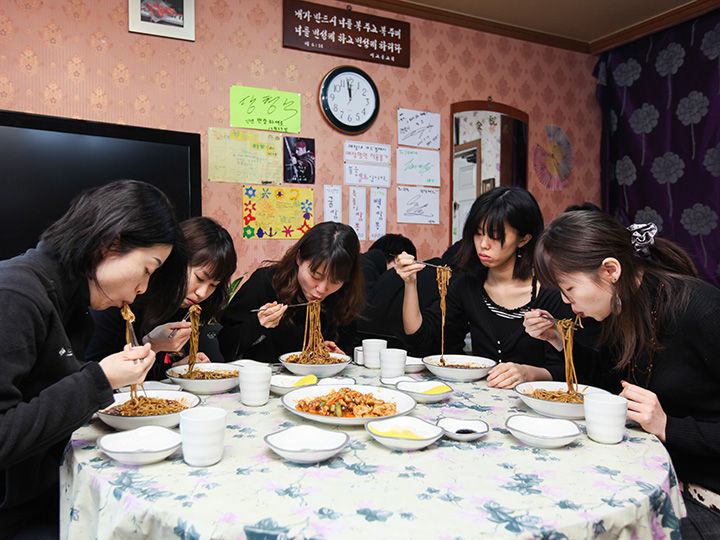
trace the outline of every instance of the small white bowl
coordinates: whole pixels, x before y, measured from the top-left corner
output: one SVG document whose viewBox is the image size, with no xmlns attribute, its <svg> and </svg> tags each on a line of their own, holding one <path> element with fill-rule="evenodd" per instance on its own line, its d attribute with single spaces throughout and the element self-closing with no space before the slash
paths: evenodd
<svg viewBox="0 0 720 540">
<path fill-rule="evenodd" d="M 407 375 L 400 376 L 387 378 L 380 378 L 380 382 L 383 386 L 394 387 L 400 382 L 404 381 L 409 382 L 417 382 L 417 379 Z"/>
<path fill-rule="evenodd" d="M 356 384 L 356 380 L 351 377 L 326 377 L 318 380 L 317 384 L 321 386 L 336 385 L 342 385 L 347 386 Z"/>
<path fill-rule="evenodd" d="M 271 376 L 270 385 L 270 391 L 275 394 L 279 395 L 283 395 L 292 390 L 299 387 L 313 385 L 319 383 L 317 376 L 313 375 L 304 375 L 306 376 L 294 375 L 277 374 Z"/>
<path fill-rule="evenodd" d="M 441 401 L 448 398 L 453 392 L 453 388 L 443 382 L 435 381 L 401 381 L 396 384 L 397 389 L 410 395 L 419 403 L 432 403 Z"/>
<path fill-rule="evenodd" d="M 406 416 L 371 421 L 366 424 L 366 431 L 378 442 L 390 448 L 400 450 L 416 450 L 424 448 L 432 444 L 442 436 L 443 432 L 442 428 L 418 418 Z"/>
<path fill-rule="evenodd" d="M 570 419 L 584 419 L 584 408 L 583 403 L 569 403 L 555 402 L 532 397 L 530 393 L 536 389 L 553 390 L 567 390 L 567 383 L 560 381 L 535 381 L 522 383 L 515 386 L 514 390 L 525 404 L 539 414 L 552 417 Z M 598 393 L 607 393 L 605 390 L 587 385 L 579 385 L 579 392 L 583 394 Z"/>
<path fill-rule="evenodd" d="M 119 430 L 129 430 L 145 426 L 159 426 L 169 428 L 175 427 L 179 424 L 181 411 L 169 414 L 148 416 L 139 416 L 135 417 L 114 415 L 107 412 L 111 408 L 116 405 L 122 404 L 130 399 L 130 393 L 114 393 L 114 404 L 105 409 L 98 411 L 98 417 L 109 426 Z M 145 395 L 152 397 L 168 399 L 181 400 L 186 404 L 188 408 L 197 406 L 200 402 L 200 398 L 194 394 L 184 391 L 173 391 L 149 390 L 145 392 L 140 391 L 140 395 Z"/>
<path fill-rule="evenodd" d="M 187 365 L 182 365 L 168 369 L 166 374 L 171 381 L 186 390 L 193 393 L 202 395 L 217 394 L 230 391 L 238 386 L 238 375 L 233 376 L 220 379 L 186 379 L 178 376 L 185 373 L 189 370 Z M 235 365 L 230 365 L 222 363 L 196 363 L 193 370 L 208 371 L 238 372 L 239 367 Z"/>
<path fill-rule="evenodd" d="M 127 431 L 105 435 L 98 439 L 97 444 L 99 449 L 113 459 L 121 463 L 129 465 L 143 465 L 162 461 L 175 452 L 181 445 L 181 435 L 167 428 L 156 426 L 146 426 Z"/>
<path fill-rule="evenodd" d="M 436 424 L 442 428 L 447 437 L 459 441 L 469 441 L 477 439 L 485 435 L 489 432 L 489 426 L 486 422 L 479 420 L 466 420 L 446 417 L 439 420 Z"/>
<path fill-rule="evenodd" d="M 519 440 L 531 446 L 548 449 L 564 447 L 574 441 L 581 433 L 580 429 L 572 420 L 554 418 L 540 417 L 522 414 L 511 415 L 506 421 L 505 427 Z"/>
<path fill-rule="evenodd" d="M 438 365 L 442 355 L 434 355 L 423 358 L 423 363 L 430 372 L 442 379 L 454 381 L 465 382 L 480 380 L 486 376 L 492 367 L 496 366 L 496 362 L 491 359 L 482 357 L 456 354 L 444 354 L 445 366 Z M 455 367 L 458 366 L 469 366 L 473 367 Z"/>
<path fill-rule="evenodd" d="M 422 371 L 426 368 L 421 358 L 409 356 L 407 356 L 406 360 L 405 369 L 405 373 L 417 373 Z"/>
<path fill-rule="evenodd" d="M 298 425 L 264 436 L 265 443 L 276 453 L 289 461 L 301 463 L 315 463 L 329 459 L 342 451 L 349 441 L 349 435 L 343 432 L 323 429 L 309 425 Z"/>
<path fill-rule="evenodd" d="M 287 358 L 292 355 L 300 354 L 298 351 L 281 355 L 279 359 L 283 366 L 292 373 L 299 375 L 304 375 L 313 374 L 320 378 L 333 376 L 344 370 L 350 362 L 350 356 L 337 353 L 329 353 L 332 357 L 343 360 L 341 362 L 332 364 L 303 364 L 291 362 L 287 362 Z"/>
</svg>

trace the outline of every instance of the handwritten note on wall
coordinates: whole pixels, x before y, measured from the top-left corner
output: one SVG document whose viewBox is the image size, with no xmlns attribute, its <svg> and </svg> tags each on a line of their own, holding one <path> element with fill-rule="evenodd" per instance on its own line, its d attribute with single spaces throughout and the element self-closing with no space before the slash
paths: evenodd
<svg viewBox="0 0 720 540">
<path fill-rule="evenodd" d="M 211 181 L 250 183 L 278 184 L 282 182 L 283 176 L 282 146 L 283 142 L 282 136 L 276 134 L 234 129 L 208 128 L 208 176 Z"/>
<path fill-rule="evenodd" d="M 431 188 L 411 186 L 397 186 L 397 222 L 402 223 L 427 224 L 439 224 L 439 206 L 440 190 L 437 188 Z"/>
<path fill-rule="evenodd" d="M 230 89 L 230 125 L 234 127 L 294 133 L 299 133 L 301 126 L 301 95 L 297 93 L 245 86 L 233 85 Z"/>
<path fill-rule="evenodd" d="M 387 220 L 387 190 L 383 188 L 371 188 L 370 193 L 370 219 L 369 223 L 370 233 L 369 231 L 370 240 L 376 240 L 386 234 Z"/>
<path fill-rule="evenodd" d="M 314 221 L 314 192 L 312 188 L 302 187 L 262 186 L 243 186 L 243 239 L 297 239 L 301 237 L 312 228 Z"/>
<path fill-rule="evenodd" d="M 383 187 L 389 188 L 391 180 L 391 146 L 382 144 L 361 142 L 346 141 L 344 145 L 344 184 L 353 185 Z"/>
<path fill-rule="evenodd" d="M 359 240 L 367 240 L 366 229 L 367 218 L 366 209 L 366 196 L 367 190 L 363 187 L 352 187 L 350 190 L 350 211 L 349 224 L 357 233 Z"/>
<path fill-rule="evenodd" d="M 349 185 L 372 186 L 389 188 L 391 183 L 391 170 L 389 166 L 381 165 L 346 163 L 344 167 L 345 172 L 344 177 L 345 184 Z"/>
<path fill-rule="evenodd" d="M 406 184 L 419 185 L 431 187 L 440 187 L 440 155 L 439 151 L 433 150 L 424 150 L 412 148 L 397 148 L 397 180 L 398 184 Z"/>
<path fill-rule="evenodd" d="M 439 149 L 440 145 L 440 114 L 436 113 L 399 108 L 397 120 L 398 124 L 398 145 L 412 146 L 435 149 Z"/>
<path fill-rule="evenodd" d="M 327 221 L 342 222 L 342 186 L 338 185 L 330 185 L 326 184 L 324 187 L 324 220 Z"/>
<path fill-rule="evenodd" d="M 345 141 L 344 146 L 344 161 L 349 162 L 391 165 L 391 146 L 383 144 L 351 141 Z"/>
</svg>

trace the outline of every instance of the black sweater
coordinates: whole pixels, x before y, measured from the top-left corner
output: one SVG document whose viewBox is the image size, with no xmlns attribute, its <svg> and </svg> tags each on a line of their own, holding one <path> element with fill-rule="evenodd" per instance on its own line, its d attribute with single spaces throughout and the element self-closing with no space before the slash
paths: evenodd
<svg viewBox="0 0 720 540">
<path fill-rule="evenodd" d="M 240 356 L 266 363 L 277 362 L 281 354 L 302 350 L 306 311 L 304 307 L 289 309 L 277 327 L 269 329 L 259 325 L 258 314 L 250 311 L 270 302 L 279 301 L 271 281 L 275 271 L 273 267 L 263 267 L 256 270 L 242 286 L 224 312 L 221 321 L 222 329 L 218 336 L 221 353 L 228 362 Z M 323 311 L 321 317 L 322 334 L 325 340 L 334 341 L 346 353 L 352 354 L 352 348 L 355 337 L 355 325 L 339 327 L 327 318 L 325 308 L 333 305 L 334 296 L 330 295 L 323 303 Z M 302 297 L 299 302 L 305 301 Z"/>
<path fill-rule="evenodd" d="M 0 341 L 2 345 L 0 377 L 0 531 L 6 535 L 28 523 L 33 515 L 40 511 L 35 505 L 40 498 L 51 499 L 58 505 L 58 472 L 63 450 L 72 432 L 89 420 L 94 412 L 113 403 L 112 390 L 99 365 L 95 363 L 83 364 L 83 354 L 92 326 L 87 310 L 89 296 L 86 279 L 68 275 L 53 256 L 41 245 L 16 258 L 0 262 Z"/>
<path fill-rule="evenodd" d="M 564 362 L 561 354 L 545 341 L 534 339 L 525 332 L 522 319 L 509 319 L 498 316 L 487 307 L 483 297 L 483 287 L 486 271 L 475 273 L 456 272 L 451 279 L 446 299 L 445 352 L 452 354 L 462 353 L 465 336 L 469 330 L 472 337 L 472 354 L 503 362 L 512 362 L 546 368 L 555 380 L 564 380 Z M 414 333 L 406 337 L 413 350 L 421 350 L 423 355 L 440 353 L 441 319 L 439 300 L 429 308 L 422 311 L 422 326 Z M 558 290 L 542 288 L 533 300 L 521 309 L 544 309 L 559 318 L 572 317 L 572 312 L 562 301 Z"/>
</svg>

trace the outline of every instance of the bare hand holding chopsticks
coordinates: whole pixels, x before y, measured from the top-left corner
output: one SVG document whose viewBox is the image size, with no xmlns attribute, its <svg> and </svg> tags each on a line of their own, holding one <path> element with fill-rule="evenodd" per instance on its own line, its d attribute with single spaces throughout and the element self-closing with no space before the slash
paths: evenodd
<svg viewBox="0 0 720 540">
<path fill-rule="evenodd" d="M 257 313 L 258 319 L 262 327 L 269 328 L 273 328 L 277 327 L 288 308 L 307 306 L 309 302 L 303 303 L 286 305 L 275 301 L 274 302 L 265 304 L 259 308 L 251 310 L 252 313 Z"/>
<path fill-rule="evenodd" d="M 553 345 L 558 351 L 562 351 L 562 340 L 555 324 L 557 321 L 549 312 L 539 309 L 533 309 L 525 312 L 523 323 L 526 333 L 534 338 L 546 341 Z"/>
</svg>

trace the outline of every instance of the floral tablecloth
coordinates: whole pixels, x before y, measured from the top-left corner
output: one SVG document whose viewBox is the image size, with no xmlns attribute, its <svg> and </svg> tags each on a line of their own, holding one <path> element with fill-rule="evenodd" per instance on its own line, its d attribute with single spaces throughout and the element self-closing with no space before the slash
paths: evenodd
<svg viewBox="0 0 720 540">
<path fill-rule="evenodd" d="M 206 403 L 229 410 L 224 458 L 216 466 L 194 469 L 183 462 L 180 451 L 163 462 L 142 467 L 124 466 L 110 459 L 96 448 L 96 438 L 111 431 L 97 419 L 74 433 L 61 469 L 61 533 L 63 538 L 127 538 L 236 539 L 265 540 L 291 538 L 571 538 L 679 538 L 679 520 L 685 509 L 667 451 L 656 438 L 638 429 L 629 429 L 622 444 L 601 445 L 583 436 L 566 448 L 551 450 L 528 447 L 514 438 L 503 426 L 508 415 L 527 410 L 513 391 L 489 389 L 484 381 L 473 383 L 450 383 L 456 391 L 449 401 L 417 406 L 412 415 L 434 422 L 442 417 L 482 419 L 490 425 L 490 434 L 475 442 L 458 442 L 443 438 L 424 450 L 406 453 L 389 450 L 373 440 L 362 427 L 325 427 L 344 430 L 352 437 L 349 445 L 339 456 L 318 465 L 298 465 L 285 461 L 266 447 L 262 437 L 279 429 L 306 422 L 283 408 L 277 396 L 265 406 L 253 408 L 242 405 L 237 392 L 203 398 Z M 342 374 L 356 377 L 358 384 L 377 384 L 378 371 L 352 365 Z"/>
</svg>

